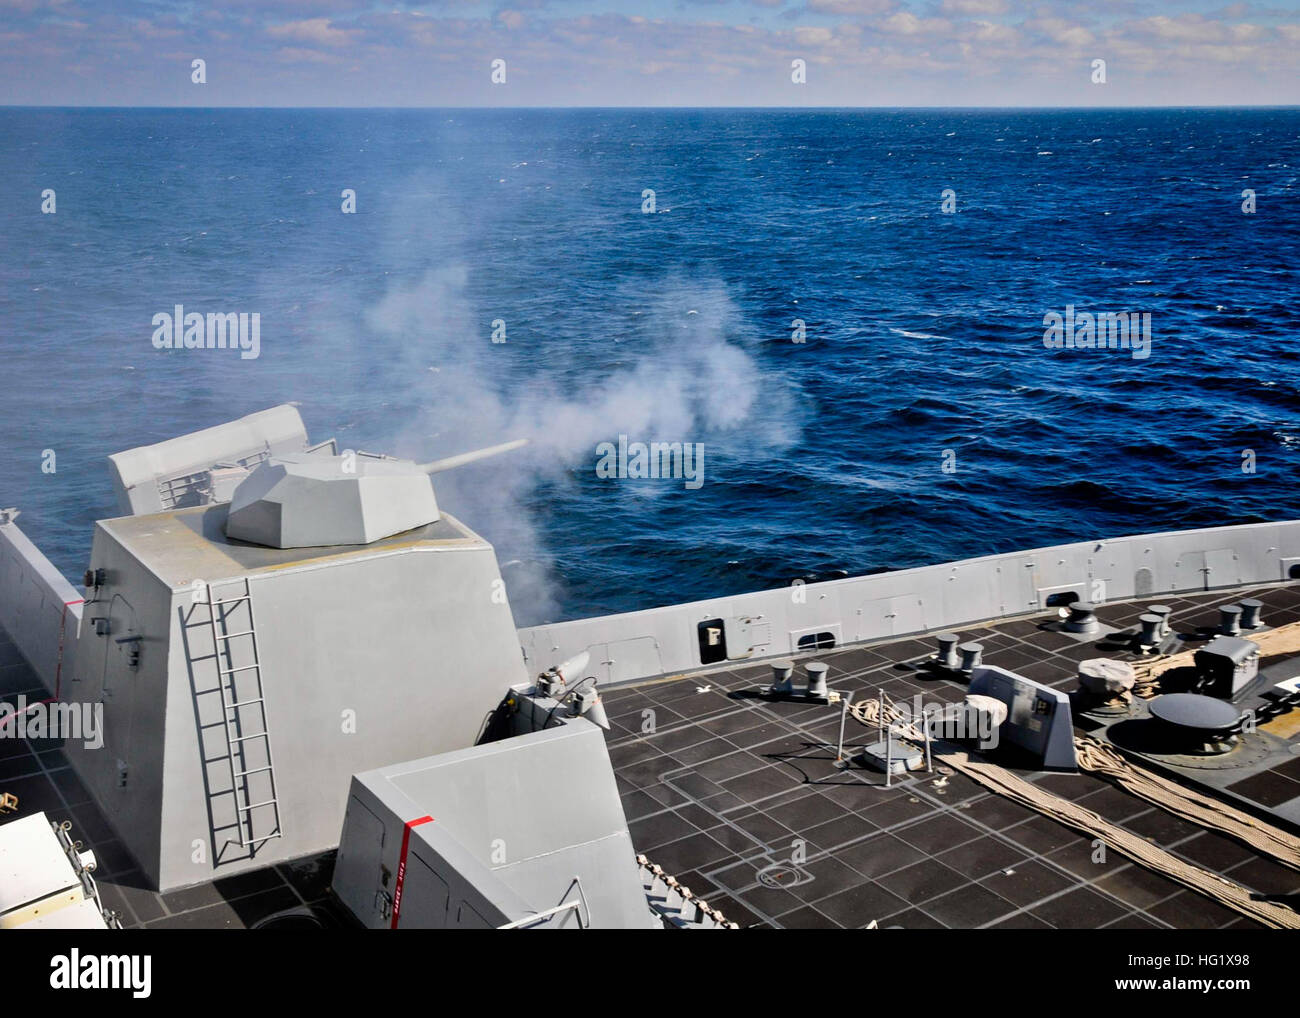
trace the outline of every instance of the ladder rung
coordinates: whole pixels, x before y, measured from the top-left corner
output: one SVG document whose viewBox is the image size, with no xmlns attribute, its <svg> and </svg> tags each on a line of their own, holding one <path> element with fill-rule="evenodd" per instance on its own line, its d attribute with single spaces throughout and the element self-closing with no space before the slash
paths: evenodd
<svg viewBox="0 0 1300 1018">
<path fill-rule="evenodd" d="M 233 598 L 223 599 L 210 599 L 208 603 L 213 606 L 221 606 L 240 603 L 246 601 L 251 600 L 251 595 L 244 595 Z"/>
<path fill-rule="evenodd" d="M 240 841 L 241 847 L 251 847 L 273 839 L 281 837 L 281 832 L 277 831 L 275 833 L 259 838 L 248 841 Z"/>
<path fill-rule="evenodd" d="M 271 765 L 255 768 L 244 771 L 235 771 L 231 773 L 237 778 L 266 771 L 272 770 Z"/>
<path fill-rule="evenodd" d="M 228 640 L 237 637 L 254 635 L 254 631 L 252 630 L 233 633 L 217 634 L 217 638 L 223 640 Z"/>
<path fill-rule="evenodd" d="M 236 709 L 255 704 L 263 703 L 265 701 L 261 696 L 256 698 L 252 698 L 244 701 L 234 702 L 227 704 L 226 709 L 229 710 Z"/>
<path fill-rule="evenodd" d="M 277 800 L 273 798 L 262 802 L 242 807 L 237 811 L 242 812 L 249 812 L 255 809 L 267 806 L 276 805 Z"/>
<path fill-rule="evenodd" d="M 217 669 L 221 675 L 227 675 L 246 670 L 254 669 L 259 667 L 259 665 L 255 663 L 250 665 L 240 666 L 230 669 Z"/>
<path fill-rule="evenodd" d="M 228 740 L 232 743 L 247 741 L 258 738 L 267 738 L 270 734 L 267 732 L 262 732 L 240 737 L 235 737 Z"/>
</svg>

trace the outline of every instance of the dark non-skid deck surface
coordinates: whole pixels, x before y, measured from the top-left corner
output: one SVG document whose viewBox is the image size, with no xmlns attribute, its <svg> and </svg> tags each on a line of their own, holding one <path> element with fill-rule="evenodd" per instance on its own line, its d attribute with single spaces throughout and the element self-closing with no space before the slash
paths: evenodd
<svg viewBox="0 0 1300 1018">
<path fill-rule="evenodd" d="M 778 927 L 879 927 L 1242 928 L 1254 923 L 1113 853 L 1099 853 L 1089 840 L 956 774 L 912 773 L 885 789 L 883 774 L 862 768 L 838 769 L 833 758 L 840 725 L 840 708 L 738 699 L 727 694 L 767 685 L 771 668 L 762 663 L 707 675 L 644 684 L 603 694 L 613 724 L 608 741 L 635 846 L 737 922 Z M 1035 774 L 1033 780 L 1203 867 L 1214 870 L 1261 894 L 1293 896 L 1300 892 L 1300 875 L 1087 775 Z M 931 641 L 905 640 L 885 645 L 825 652 L 831 688 L 862 698 L 882 689 L 897 701 L 920 695 L 925 703 L 962 700 L 964 686 L 914 669 L 932 650 Z M 984 661 L 1067 691 L 1075 688 L 1077 662 L 1091 656 L 1122 656 L 1041 628 L 1044 617 L 962 631 L 985 646 Z M 1277 626 L 1300 619 L 1300 592 L 1288 586 L 1159 599 L 1173 608 L 1175 629 L 1189 633 L 1218 624 L 1217 605 L 1253 595 L 1266 601 L 1266 622 Z M 1103 606 L 1098 616 L 1111 626 L 1134 626 L 1142 604 Z M 1296 782 L 1281 795 L 1300 796 L 1300 758 L 1293 757 L 1271 781 Z M 849 718 L 845 743 L 860 746 L 875 739 L 875 732 Z"/>
<path fill-rule="evenodd" d="M 879 772 L 834 767 L 840 708 L 768 703 L 726 695 L 765 684 L 771 669 L 761 663 L 721 672 L 604 692 L 612 727 L 608 741 L 634 845 L 741 924 L 786 927 L 976 927 L 1248 927 L 1251 922 L 1111 853 L 1101 860 L 1088 840 L 1031 811 L 985 792 L 959 774 L 910 774 L 885 790 Z M 310 914 L 323 926 L 345 923 L 328 894 L 332 853 L 161 895 L 145 889 L 143 877 L 54 743 L 4 738 L 0 740 L 0 789 L 20 797 L 19 815 L 44 810 L 52 820 L 65 820 L 99 858 L 98 880 L 106 905 L 120 912 L 124 925 L 172 928 L 241 928 L 280 913 Z M 1194 827 L 1086 775 L 1039 775 L 1034 780 L 1177 853 L 1265 895 L 1296 895 L 1300 876 L 1226 839 Z M 931 641 L 901 640 L 894 643 L 826 652 L 831 688 L 864 696 L 883 688 L 893 698 L 957 702 L 965 693 L 958 683 L 928 677 L 908 665 L 931 653 Z M 985 661 L 1067 690 L 1073 688 L 1077 661 L 1109 652 L 1042 629 L 1040 618 L 963 631 L 985 646 Z M 1262 598 L 1271 626 L 1300 620 L 1300 588 L 1272 587 L 1161 600 L 1173 607 L 1175 628 L 1187 632 L 1218 622 L 1216 606 L 1248 595 Z M 0 632 L 0 701 L 43 698 L 41 686 L 9 640 Z M 1295 758 L 1255 781 L 1265 806 L 1300 796 L 1300 769 Z M 1109 625 L 1133 625 L 1142 607 L 1136 604 L 1103 606 L 1098 615 Z M 845 743 L 861 746 L 872 734 L 850 718 Z"/>
</svg>

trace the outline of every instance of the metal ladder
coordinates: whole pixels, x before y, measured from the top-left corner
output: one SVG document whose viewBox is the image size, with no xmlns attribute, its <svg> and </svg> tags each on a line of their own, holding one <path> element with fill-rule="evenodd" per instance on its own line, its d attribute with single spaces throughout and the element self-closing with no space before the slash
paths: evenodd
<svg viewBox="0 0 1300 1018">
<path fill-rule="evenodd" d="M 248 578 L 242 577 L 243 594 L 223 599 L 216 597 L 212 585 L 208 586 L 209 623 L 212 635 L 226 741 L 239 845 L 251 851 L 264 842 L 282 836 L 268 720 L 262 683 L 251 591 Z M 228 632 L 227 608 L 246 602 L 249 627 L 246 631 Z M 232 641 L 246 637 L 250 641 L 251 663 L 233 666 Z M 269 792 L 265 799 L 251 803 L 249 777 L 265 773 Z M 273 824 L 269 833 L 257 836 L 253 813 L 258 810 L 270 810 Z M 259 745 L 264 751 L 264 763 L 248 767 L 248 758 Z M 238 678 L 244 678 L 246 688 L 252 686 L 251 695 L 238 699 Z"/>
</svg>

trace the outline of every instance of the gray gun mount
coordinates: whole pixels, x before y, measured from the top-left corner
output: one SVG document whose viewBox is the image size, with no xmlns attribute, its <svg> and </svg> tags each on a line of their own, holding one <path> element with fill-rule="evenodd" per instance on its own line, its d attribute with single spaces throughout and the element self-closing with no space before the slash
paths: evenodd
<svg viewBox="0 0 1300 1018">
<path fill-rule="evenodd" d="M 226 524 L 226 535 L 232 539 L 275 548 L 364 545 L 438 521 L 440 513 L 429 475 L 464 465 L 522 447 L 528 440 L 521 439 L 421 464 L 408 460 L 354 453 L 336 456 L 295 453 L 273 457 L 260 464 L 235 488 Z"/>
</svg>

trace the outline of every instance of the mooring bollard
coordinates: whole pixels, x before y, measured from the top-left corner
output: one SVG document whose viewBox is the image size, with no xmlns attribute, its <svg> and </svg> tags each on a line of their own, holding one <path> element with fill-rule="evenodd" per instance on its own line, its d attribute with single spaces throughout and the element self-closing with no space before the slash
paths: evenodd
<svg viewBox="0 0 1300 1018">
<path fill-rule="evenodd" d="M 960 670 L 965 673 L 969 673 L 975 668 L 981 666 L 983 646 L 977 642 L 967 642 L 958 648 L 961 654 L 961 661 Z"/>
</svg>

